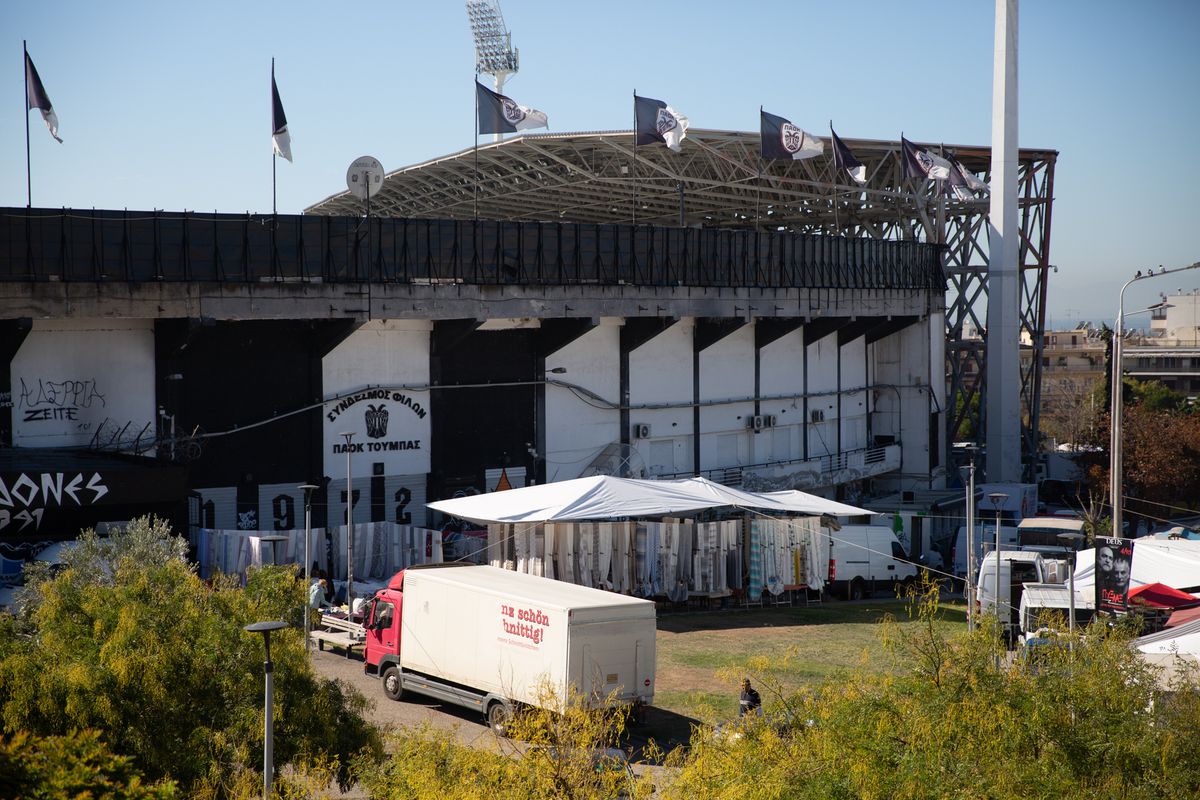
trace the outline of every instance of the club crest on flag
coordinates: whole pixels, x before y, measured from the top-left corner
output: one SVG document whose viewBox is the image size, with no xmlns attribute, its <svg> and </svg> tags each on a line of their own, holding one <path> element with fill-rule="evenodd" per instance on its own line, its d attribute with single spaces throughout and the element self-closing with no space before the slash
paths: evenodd
<svg viewBox="0 0 1200 800">
<path fill-rule="evenodd" d="M 793 124 L 789 122 L 782 124 L 780 132 L 781 144 L 786 151 L 790 153 L 795 153 L 799 151 L 804 137 L 803 131 Z"/>
<path fill-rule="evenodd" d="M 505 97 L 502 101 L 502 109 L 505 120 L 514 125 L 525 119 L 526 115 L 522 108 L 513 101 Z"/>
<path fill-rule="evenodd" d="M 664 135 L 678 127 L 678 121 L 670 112 L 665 109 L 659 108 L 656 120 L 656 130 L 659 135 Z"/>
<path fill-rule="evenodd" d="M 935 164 L 933 160 L 925 150 L 915 149 L 915 155 L 920 165 L 927 174 L 934 168 Z"/>
</svg>

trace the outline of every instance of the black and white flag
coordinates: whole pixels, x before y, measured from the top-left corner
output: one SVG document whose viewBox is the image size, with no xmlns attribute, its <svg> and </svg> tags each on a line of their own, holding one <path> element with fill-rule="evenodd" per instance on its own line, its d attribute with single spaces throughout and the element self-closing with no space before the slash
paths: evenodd
<svg viewBox="0 0 1200 800">
<path fill-rule="evenodd" d="M 866 184 L 866 173 L 865 166 L 859 161 L 855 157 L 849 149 L 837 135 L 831 127 L 831 136 L 833 148 L 833 157 L 836 170 L 845 170 L 854 181 L 861 185 Z"/>
<path fill-rule="evenodd" d="M 640 97 L 635 94 L 635 145 L 643 145 L 661 142 L 675 152 L 681 152 L 681 142 L 685 138 L 689 120 L 662 101 L 650 98 Z"/>
<path fill-rule="evenodd" d="M 59 122 L 37 71 L 30 57 L 26 51 L 25 62 L 26 90 L 28 101 L 28 109 L 38 108 L 52 137 L 60 143 L 63 141 L 58 135 Z"/>
<path fill-rule="evenodd" d="M 274 65 L 272 64 L 271 86 L 272 90 L 272 110 L 273 126 L 272 139 L 274 153 L 292 162 L 291 143 L 287 119 L 280 98 L 274 75 Z"/>
<path fill-rule="evenodd" d="M 988 184 L 979 178 L 951 154 L 947 153 L 946 158 L 952 167 L 951 176 L 951 181 L 954 182 L 956 173 L 966 187 L 972 192 L 982 192 L 986 193 L 990 192 L 990 188 Z"/>
<path fill-rule="evenodd" d="M 760 149 L 763 159 L 784 160 L 801 160 L 818 156 L 824 152 L 824 143 L 786 119 L 766 112 L 760 108 Z"/>
<path fill-rule="evenodd" d="M 546 113 L 520 105 L 510 98 L 492 91 L 476 81 L 478 113 L 478 134 L 510 133 L 538 128 L 548 128 L 548 118 Z"/>
<path fill-rule="evenodd" d="M 902 136 L 901 141 L 905 177 L 920 180 L 928 179 L 943 180 L 950 178 L 951 165 L 948 161 L 926 150 L 918 148 Z"/>
</svg>

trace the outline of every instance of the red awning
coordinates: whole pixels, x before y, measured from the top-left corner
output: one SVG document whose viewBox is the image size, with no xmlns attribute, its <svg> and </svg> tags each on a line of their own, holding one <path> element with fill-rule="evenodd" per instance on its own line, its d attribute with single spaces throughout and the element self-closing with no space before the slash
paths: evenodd
<svg viewBox="0 0 1200 800">
<path fill-rule="evenodd" d="M 1152 583 L 1130 589 L 1128 595 L 1131 602 L 1158 608 L 1188 608 L 1200 606 L 1200 598 L 1161 583 Z"/>
</svg>

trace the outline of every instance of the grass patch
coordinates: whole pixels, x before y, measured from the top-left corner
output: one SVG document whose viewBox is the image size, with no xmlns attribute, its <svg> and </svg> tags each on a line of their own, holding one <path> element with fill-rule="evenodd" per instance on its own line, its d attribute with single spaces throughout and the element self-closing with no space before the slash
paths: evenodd
<svg viewBox="0 0 1200 800">
<path fill-rule="evenodd" d="M 829 603 L 821 606 L 687 614 L 660 617 L 657 641 L 657 672 L 655 705 L 675 713 L 701 719 L 727 719 L 736 713 L 737 685 L 717 674 L 721 671 L 759 676 L 749 665 L 764 659 L 772 665 L 770 674 L 787 692 L 811 687 L 856 670 L 883 672 L 902 668 L 882 646 L 878 624 L 889 613 L 904 625 L 910 625 L 907 602 L 899 600 L 883 600 L 859 604 Z M 965 630 L 965 607 L 961 603 L 944 605 L 941 626 L 950 637 Z"/>
</svg>

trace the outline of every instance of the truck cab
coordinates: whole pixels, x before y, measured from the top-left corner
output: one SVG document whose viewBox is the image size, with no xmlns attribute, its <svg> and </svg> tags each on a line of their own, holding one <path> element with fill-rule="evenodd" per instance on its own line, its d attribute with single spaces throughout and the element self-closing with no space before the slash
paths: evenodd
<svg viewBox="0 0 1200 800">
<path fill-rule="evenodd" d="M 1040 553 L 1027 551 L 1013 551 L 1003 550 L 998 554 L 992 551 L 984 556 L 978 573 L 976 608 L 977 612 L 997 614 L 1009 640 L 1014 642 L 1019 628 L 1019 614 L 1024 587 L 1028 584 L 1062 583 L 1065 573 L 1054 567 L 1060 566 L 1046 561 Z M 999 554 L 999 566 L 997 571 L 997 558 Z M 997 576 L 1000 582 L 997 592 Z"/>
<path fill-rule="evenodd" d="M 385 588 L 378 591 L 366 606 L 365 617 L 364 670 L 369 673 L 379 674 L 380 667 L 388 657 L 398 662 L 400 645 L 400 624 L 403 600 L 403 580 L 406 569 L 395 574 Z M 385 690 L 390 696 L 392 693 L 385 684 Z"/>
</svg>

